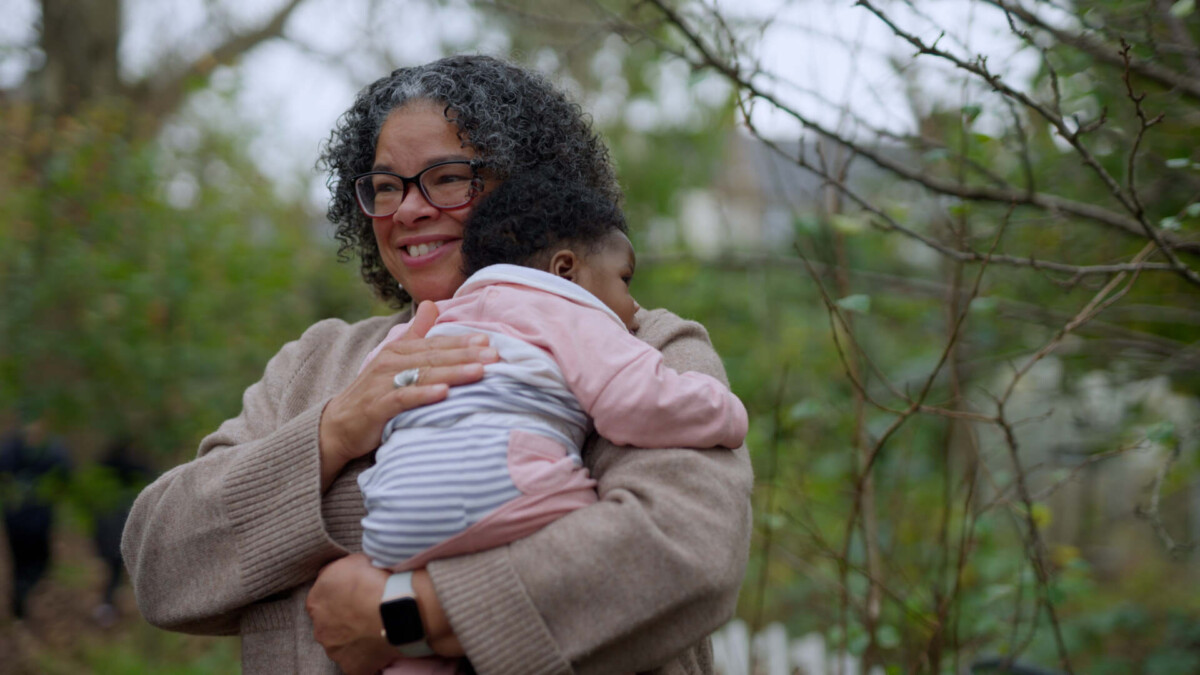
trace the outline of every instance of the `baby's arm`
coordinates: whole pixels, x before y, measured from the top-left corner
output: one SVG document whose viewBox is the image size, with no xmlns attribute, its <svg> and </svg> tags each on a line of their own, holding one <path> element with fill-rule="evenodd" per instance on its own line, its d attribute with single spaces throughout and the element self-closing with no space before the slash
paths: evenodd
<svg viewBox="0 0 1200 675">
<path fill-rule="evenodd" d="M 513 303 L 506 310 L 505 321 L 517 327 L 532 342 L 550 351 L 563 373 L 569 387 L 589 415 L 593 417 L 597 433 L 616 444 L 644 447 L 740 447 L 748 430 L 747 410 L 722 382 L 701 373 L 675 371 L 664 364 L 662 354 L 634 336 L 603 313 L 572 303 L 553 300 Z"/>
<path fill-rule="evenodd" d="M 564 365 L 563 369 L 573 387 L 578 382 L 577 395 L 594 421 L 597 433 L 615 443 L 643 447 L 740 447 L 744 441 L 748 428 L 748 416 L 742 402 L 721 382 L 710 376 L 693 372 L 680 373 L 664 365 L 661 353 L 624 331 L 618 330 L 600 348 L 610 350 L 610 358 L 595 359 L 581 353 L 571 366 Z M 598 361 L 612 369 L 607 373 L 599 372 Z"/>
</svg>

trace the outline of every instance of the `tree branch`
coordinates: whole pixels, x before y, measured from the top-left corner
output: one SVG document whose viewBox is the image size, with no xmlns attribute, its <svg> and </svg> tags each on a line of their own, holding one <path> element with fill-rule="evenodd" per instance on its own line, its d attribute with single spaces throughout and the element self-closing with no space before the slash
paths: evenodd
<svg viewBox="0 0 1200 675">
<path fill-rule="evenodd" d="M 180 70 L 167 74 L 156 74 L 127 87 L 126 94 L 134 103 L 136 107 L 147 113 L 152 120 L 160 121 L 179 108 L 183 101 L 198 81 L 205 81 L 218 66 L 231 64 L 259 45 L 271 39 L 281 36 L 288 20 L 304 0 L 289 0 L 259 29 L 231 36 L 219 45 Z"/>
<path fill-rule="evenodd" d="M 723 75 L 750 97 L 761 100 L 794 119 L 806 128 L 847 148 L 897 176 L 913 181 L 935 192 L 969 200 L 1035 206 L 1052 212 L 1073 215 L 1110 227 L 1142 239 L 1146 238 L 1145 227 L 1134 218 L 1088 203 L 1077 202 L 1060 196 L 1012 188 L 1000 188 L 985 186 L 963 186 L 954 181 L 931 176 L 913 168 L 907 163 L 889 158 L 863 144 L 841 135 L 804 115 L 754 84 L 751 79 L 719 58 L 677 13 L 660 0 L 649 0 L 684 37 L 699 55 L 699 63 L 677 51 L 673 52 L 696 67 L 708 67 Z M 1200 254 L 1200 241 L 1192 241 L 1169 232 L 1161 232 L 1163 243 L 1173 249 Z M 1002 85 L 1001 93 L 1011 92 L 1023 105 L 1041 107 L 1037 103 Z M 1073 134 L 1058 117 L 1062 134 Z M 989 72 L 986 77 L 994 86 L 999 82 Z M 992 262 L 1006 264 L 1002 257 L 993 257 Z M 1042 107 L 1042 114 L 1054 118 L 1052 112 Z M 1189 280 L 1200 285 L 1200 276 Z M 915 38 L 909 36 L 925 49 L 925 45 Z M 965 66 L 979 74 L 978 68 Z"/>
<path fill-rule="evenodd" d="M 1179 543 L 1169 533 L 1163 521 L 1159 506 L 1162 489 L 1167 476 L 1174 464 L 1179 458 L 1181 454 L 1181 442 L 1177 439 L 1172 439 L 1172 447 L 1166 459 L 1156 472 L 1155 478 L 1149 492 L 1149 503 L 1144 507 L 1140 507 L 1136 512 L 1138 516 L 1148 521 L 1169 554 L 1173 556 L 1180 557 L 1194 550 L 1200 549 L 1200 542 Z"/>
<path fill-rule="evenodd" d="M 1047 32 L 1060 42 L 1086 53 L 1101 62 L 1117 68 L 1124 68 L 1125 64 L 1120 55 L 1120 49 L 1108 43 L 1085 34 L 1079 34 L 1053 26 L 1019 5 L 1003 0 L 983 0 L 983 1 L 1017 17 L 1026 24 Z M 1177 90 L 1190 98 L 1200 101 L 1200 78 L 1183 74 L 1153 62 L 1133 57 L 1129 65 L 1129 69 L 1141 76 Z"/>
</svg>

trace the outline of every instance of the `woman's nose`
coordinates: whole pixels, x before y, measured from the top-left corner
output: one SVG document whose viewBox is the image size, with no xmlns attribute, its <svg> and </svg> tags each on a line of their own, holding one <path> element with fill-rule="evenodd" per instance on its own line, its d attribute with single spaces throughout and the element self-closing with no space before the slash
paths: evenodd
<svg viewBox="0 0 1200 675">
<path fill-rule="evenodd" d="M 393 216 L 393 221 L 402 226 L 409 227 L 424 219 L 435 217 L 439 212 L 437 208 L 431 205 L 422 192 L 417 184 L 407 186 L 407 191 Z"/>
</svg>

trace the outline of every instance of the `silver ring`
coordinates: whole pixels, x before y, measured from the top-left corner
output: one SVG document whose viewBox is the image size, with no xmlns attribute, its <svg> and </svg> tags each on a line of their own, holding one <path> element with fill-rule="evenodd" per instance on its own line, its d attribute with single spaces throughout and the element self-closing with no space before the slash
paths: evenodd
<svg viewBox="0 0 1200 675">
<path fill-rule="evenodd" d="M 396 374 L 393 379 L 394 387 L 398 389 L 416 384 L 420 376 L 420 368 L 410 368 Z"/>
</svg>

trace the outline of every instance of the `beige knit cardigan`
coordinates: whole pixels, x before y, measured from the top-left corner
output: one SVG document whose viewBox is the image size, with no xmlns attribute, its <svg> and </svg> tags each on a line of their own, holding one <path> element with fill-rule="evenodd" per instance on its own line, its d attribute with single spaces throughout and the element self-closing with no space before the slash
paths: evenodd
<svg viewBox="0 0 1200 675">
<path fill-rule="evenodd" d="M 432 563 L 427 567 L 456 633 L 479 675 L 646 672 L 669 674 L 712 673 L 712 654 L 707 635 L 732 616 L 749 547 L 752 474 L 746 450 L 627 450 L 593 437 L 584 455 L 598 485 L 600 501 L 506 547 Z M 368 456 L 349 465 L 324 495 L 319 491 L 318 424 L 324 404 L 351 381 L 366 353 L 380 342 L 390 327 L 408 318 L 404 314 L 348 324 L 335 319 L 318 322 L 271 359 L 261 380 L 245 390 L 242 412 L 202 440 L 197 458 L 162 475 L 135 502 L 122 543 L 141 613 L 154 625 L 174 631 L 241 636 L 244 673 L 334 674 L 338 670 L 314 640 L 303 600 L 321 566 L 360 547 L 362 502 L 355 476 L 373 460 Z M 642 311 L 638 336 L 664 353 L 668 366 L 725 377 L 703 327 L 662 310 Z"/>
</svg>

